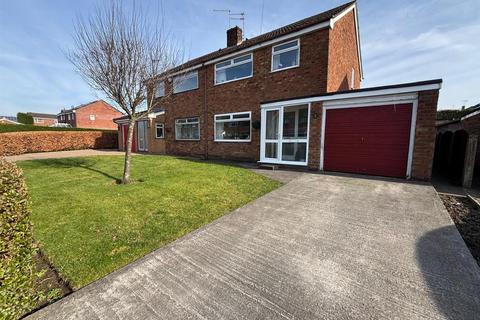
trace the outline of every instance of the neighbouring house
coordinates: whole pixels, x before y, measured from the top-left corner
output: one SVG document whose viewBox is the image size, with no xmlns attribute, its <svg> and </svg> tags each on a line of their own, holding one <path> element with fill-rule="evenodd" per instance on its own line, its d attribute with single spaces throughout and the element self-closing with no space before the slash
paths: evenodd
<svg viewBox="0 0 480 320">
<path fill-rule="evenodd" d="M 360 84 L 363 76 L 356 2 L 351 2 L 250 39 L 243 39 L 242 31 L 238 26 L 227 30 L 227 47 L 189 61 L 159 76 L 160 83 L 155 91 L 155 110 L 146 118 L 136 122 L 133 151 L 201 157 L 207 159 L 224 159 L 254 161 L 267 164 L 307 167 L 312 170 L 336 171 L 429 180 L 431 175 L 435 138 L 435 117 L 441 80 L 434 80 L 361 89 Z M 124 149 L 129 120 L 125 116 L 115 120 L 118 125 L 120 149 Z"/>
<path fill-rule="evenodd" d="M 117 125 L 112 120 L 123 115 L 122 113 L 106 102 L 102 100 L 97 100 L 92 102 L 91 102 L 67 109 L 62 109 L 60 113 L 56 116 L 59 123 L 65 123 L 69 124 L 73 127 L 78 128 L 107 129 L 111 129 L 113 130 L 117 129 Z"/>
<path fill-rule="evenodd" d="M 0 124 L 10 124 L 17 125 L 21 125 L 23 124 L 18 122 L 16 117 L 10 116 L 0 116 Z"/>
<path fill-rule="evenodd" d="M 32 112 L 28 112 L 25 114 L 32 116 L 33 120 L 33 124 L 36 126 L 49 126 L 53 125 L 57 123 L 57 116 L 54 114 L 36 113 Z"/>
<path fill-rule="evenodd" d="M 472 186 L 472 181 L 480 179 L 480 148 L 477 147 L 480 134 L 480 103 L 465 110 L 467 113 L 458 119 L 438 121 L 436 127 L 437 131 L 435 152 L 434 159 L 434 166 L 436 173 L 447 178 L 454 184 L 458 184 L 468 188 Z"/>
</svg>

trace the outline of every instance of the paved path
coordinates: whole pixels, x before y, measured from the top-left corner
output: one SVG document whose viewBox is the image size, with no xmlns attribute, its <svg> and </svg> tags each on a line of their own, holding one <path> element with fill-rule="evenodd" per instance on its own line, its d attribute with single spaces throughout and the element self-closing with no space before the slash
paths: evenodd
<svg viewBox="0 0 480 320">
<path fill-rule="evenodd" d="M 87 156 L 110 155 L 124 155 L 124 152 L 119 151 L 115 149 L 85 149 L 81 150 L 77 150 L 61 151 L 51 152 L 31 153 L 19 155 L 4 157 L 8 160 L 13 162 L 18 161 L 26 160 L 47 159 L 58 158 L 81 157 Z"/>
<path fill-rule="evenodd" d="M 349 319 L 406 319 L 472 318 L 480 316 L 480 272 L 434 189 L 430 185 L 305 173 L 275 191 L 152 253 L 32 315 L 30 319 Z"/>
</svg>

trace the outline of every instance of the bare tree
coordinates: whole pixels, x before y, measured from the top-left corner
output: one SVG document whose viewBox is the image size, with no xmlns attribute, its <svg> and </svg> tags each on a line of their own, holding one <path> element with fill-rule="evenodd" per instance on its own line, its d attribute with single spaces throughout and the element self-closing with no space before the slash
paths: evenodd
<svg viewBox="0 0 480 320">
<path fill-rule="evenodd" d="M 126 10 L 122 1 L 112 1 L 107 5 L 96 9 L 91 16 L 86 19 L 79 17 L 75 26 L 73 49 L 68 53 L 68 57 L 79 73 L 94 90 L 101 91 L 113 104 L 116 108 L 126 114 L 129 120 L 128 134 L 122 183 L 127 184 L 130 180 L 130 174 L 131 152 L 135 122 L 140 119 L 145 118 L 154 106 L 155 90 L 160 80 L 158 75 L 163 74 L 180 63 L 183 58 L 183 52 L 165 30 L 163 23 L 158 15 L 152 19 L 147 18 L 146 11 L 133 5 L 132 10 Z"/>
</svg>

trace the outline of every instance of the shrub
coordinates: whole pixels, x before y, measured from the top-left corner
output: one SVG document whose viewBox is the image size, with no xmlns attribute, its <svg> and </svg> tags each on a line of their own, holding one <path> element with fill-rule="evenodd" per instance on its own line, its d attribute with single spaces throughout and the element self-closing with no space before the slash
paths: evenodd
<svg viewBox="0 0 480 320">
<path fill-rule="evenodd" d="M 33 124 L 33 118 L 32 116 L 25 113 L 23 113 L 19 112 L 18 114 L 17 112 L 17 121 L 24 124 Z"/>
<path fill-rule="evenodd" d="M 14 164 L 0 158 L 0 307 L 0 319 L 15 319 L 34 308 L 39 297 L 35 289 L 35 264 L 34 260 L 35 248 L 33 239 L 29 205 L 26 187 L 21 170 Z"/>
</svg>

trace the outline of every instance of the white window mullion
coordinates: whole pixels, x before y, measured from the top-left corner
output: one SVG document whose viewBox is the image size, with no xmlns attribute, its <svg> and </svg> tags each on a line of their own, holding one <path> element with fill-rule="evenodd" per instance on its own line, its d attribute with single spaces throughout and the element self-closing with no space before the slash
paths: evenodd
<svg viewBox="0 0 480 320">
<path fill-rule="evenodd" d="M 283 129 L 284 111 L 284 107 L 281 107 L 279 117 L 279 127 L 278 134 L 279 132 L 278 143 L 278 150 L 277 159 L 278 161 L 282 161 L 282 157 L 283 141 Z"/>
</svg>

